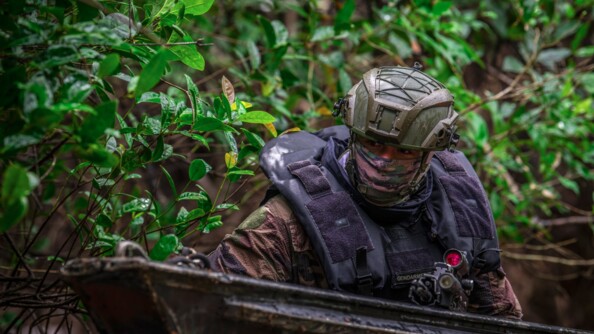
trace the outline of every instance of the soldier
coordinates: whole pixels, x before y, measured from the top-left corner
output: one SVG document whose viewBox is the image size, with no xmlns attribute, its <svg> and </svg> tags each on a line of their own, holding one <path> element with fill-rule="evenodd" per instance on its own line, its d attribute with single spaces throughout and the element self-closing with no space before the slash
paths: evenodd
<svg viewBox="0 0 594 334">
<path fill-rule="evenodd" d="M 441 262 L 445 251 L 452 248 L 464 251 L 474 285 L 466 308 L 472 312 L 520 319 L 522 315 L 519 303 L 500 265 L 499 250 L 495 226 L 485 192 L 475 172 L 463 154 L 452 149 L 457 144 L 456 124 L 458 115 L 453 108 L 454 97 L 443 85 L 417 68 L 381 67 L 369 71 L 335 106 L 335 113 L 341 115 L 346 126 L 334 126 L 313 134 L 302 131 L 281 136 L 269 142 L 262 151 L 260 164 L 272 184 L 262 205 L 253 213 L 209 255 L 213 268 L 220 271 L 276 281 L 294 283 L 399 300 L 408 300 L 411 282 L 434 269 L 434 262 Z"/>
</svg>

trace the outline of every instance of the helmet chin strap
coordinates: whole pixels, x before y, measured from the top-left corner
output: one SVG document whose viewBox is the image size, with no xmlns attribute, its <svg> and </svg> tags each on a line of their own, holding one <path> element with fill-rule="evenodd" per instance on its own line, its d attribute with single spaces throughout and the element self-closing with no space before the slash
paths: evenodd
<svg viewBox="0 0 594 334">
<path fill-rule="evenodd" d="M 348 160 L 346 163 L 346 169 L 352 183 L 367 202 L 376 206 L 385 207 L 390 207 L 407 201 L 419 188 L 422 181 L 427 171 L 429 164 L 428 158 L 431 152 L 424 151 L 422 157 L 420 166 L 412 180 L 409 183 L 407 187 L 398 193 L 388 193 L 379 191 L 361 182 L 357 171 L 353 145 L 355 138 L 355 134 L 351 133 L 350 142 L 349 140 L 348 148 L 350 152 Z M 380 198 L 384 197 L 387 201 L 378 201 L 371 198 L 371 197 Z"/>
</svg>

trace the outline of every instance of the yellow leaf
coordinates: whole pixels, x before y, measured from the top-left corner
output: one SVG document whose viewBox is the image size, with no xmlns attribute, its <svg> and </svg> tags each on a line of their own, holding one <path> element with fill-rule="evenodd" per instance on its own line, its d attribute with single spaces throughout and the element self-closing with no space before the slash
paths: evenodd
<svg viewBox="0 0 594 334">
<path fill-rule="evenodd" d="M 247 109 L 253 106 L 252 105 L 252 104 L 248 102 L 241 101 L 241 104 Z M 231 105 L 231 109 L 234 111 L 238 110 L 237 109 L 236 101 L 235 103 L 234 101 Z"/>
<path fill-rule="evenodd" d="M 266 123 L 268 124 L 264 124 L 264 125 L 272 135 L 273 137 L 277 137 L 278 134 L 276 128 L 275 128 L 273 123 Z"/>
<path fill-rule="evenodd" d="M 226 97 L 229 102 L 235 101 L 235 93 L 234 88 L 231 82 L 224 76 L 222 76 L 221 84 L 222 86 L 222 90 Z"/>
<path fill-rule="evenodd" d="M 290 128 L 286 130 L 281 133 L 281 136 L 289 133 L 298 132 L 302 130 L 298 127 L 292 127 L 294 128 Z"/>
<path fill-rule="evenodd" d="M 332 113 L 326 106 L 322 106 L 315 111 L 322 116 L 331 116 L 332 114 Z"/>
<path fill-rule="evenodd" d="M 227 152 L 225 155 L 225 162 L 228 169 L 233 168 L 237 163 L 237 154 L 234 152 Z"/>
</svg>

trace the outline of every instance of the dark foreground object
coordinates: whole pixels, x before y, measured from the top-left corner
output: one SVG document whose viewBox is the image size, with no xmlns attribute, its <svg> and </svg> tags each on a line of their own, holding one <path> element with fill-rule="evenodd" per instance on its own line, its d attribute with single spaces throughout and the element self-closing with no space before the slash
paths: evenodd
<svg viewBox="0 0 594 334">
<path fill-rule="evenodd" d="M 104 333 L 287 333 L 301 332 L 322 333 L 541 333 L 587 333 L 571 329 L 449 311 L 384 300 L 266 281 L 147 261 L 139 257 L 77 259 L 69 262 L 62 269 L 63 277 L 81 297 L 99 330 Z"/>
</svg>

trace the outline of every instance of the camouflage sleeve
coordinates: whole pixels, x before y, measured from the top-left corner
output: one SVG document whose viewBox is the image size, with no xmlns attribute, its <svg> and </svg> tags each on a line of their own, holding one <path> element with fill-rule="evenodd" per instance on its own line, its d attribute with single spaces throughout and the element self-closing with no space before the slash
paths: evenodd
<svg viewBox="0 0 594 334">
<path fill-rule="evenodd" d="M 276 281 L 297 283 L 310 286 L 324 287 L 325 279 L 322 273 L 321 266 L 302 227 L 284 197 L 279 195 L 271 199 L 263 206 L 259 208 L 244 220 L 232 234 L 226 236 L 219 245 L 209 256 L 213 269 L 220 272 L 244 275 L 252 277 Z"/>
<path fill-rule="evenodd" d="M 501 266 L 498 270 L 482 274 L 477 276 L 474 283 L 474 287 L 470 296 L 468 308 L 470 312 L 488 315 L 493 315 L 502 316 L 520 320 L 522 317 L 522 311 L 518 300 Z"/>
</svg>

